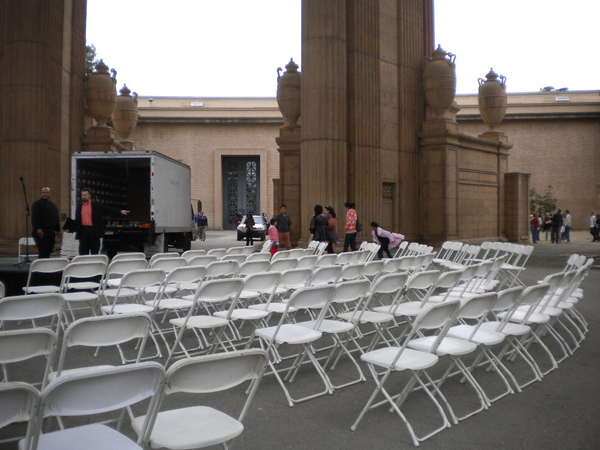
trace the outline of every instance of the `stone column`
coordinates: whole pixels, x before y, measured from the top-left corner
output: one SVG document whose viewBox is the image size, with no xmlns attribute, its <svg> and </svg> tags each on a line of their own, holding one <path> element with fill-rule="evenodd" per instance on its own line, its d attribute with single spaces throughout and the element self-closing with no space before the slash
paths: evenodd
<svg viewBox="0 0 600 450">
<path fill-rule="evenodd" d="M 306 240 L 309 236 L 309 225 L 315 204 L 329 204 L 338 206 L 338 210 L 346 200 L 347 184 L 347 124 L 346 117 L 347 105 L 346 12 L 346 0 L 302 0 L 302 80 L 301 107 L 302 115 L 300 164 L 302 168 L 300 182 L 301 216 L 299 222 L 301 239 Z"/>
<path fill-rule="evenodd" d="M 300 150 L 300 127 L 297 126 L 292 128 L 286 127 L 281 128 L 279 137 L 276 140 L 280 157 L 279 197 L 274 206 L 275 214 L 279 213 L 279 205 L 282 203 L 287 205 L 287 209 L 292 219 L 292 224 L 290 232 L 290 239 L 293 247 L 296 247 L 300 238 L 300 223 L 303 216 L 302 211 L 302 206 L 300 200 L 300 175 L 301 171 Z"/>
</svg>

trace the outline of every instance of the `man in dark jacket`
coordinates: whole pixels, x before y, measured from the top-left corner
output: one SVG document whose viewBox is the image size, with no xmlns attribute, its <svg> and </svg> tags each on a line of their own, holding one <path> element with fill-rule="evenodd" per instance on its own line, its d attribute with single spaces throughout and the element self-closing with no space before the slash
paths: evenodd
<svg viewBox="0 0 600 450">
<path fill-rule="evenodd" d="M 92 254 L 98 254 L 100 249 L 100 240 L 104 234 L 104 223 L 103 218 L 104 214 L 120 215 L 126 215 L 130 212 L 127 210 L 121 210 L 92 202 L 91 195 L 91 191 L 88 187 L 81 190 L 81 197 L 82 203 L 77 206 L 75 220 L 77 228 L 76 237 L 79 241 L 79 255 Z"/>
<path fill-rule="evenodd" d="M 58 206 L 50 200 L 51 189 L 48 187 L 43 187 L 41 191 L 41 198 L 34 202 L 31 209 L 32 231 L 33 238 L 38 248 L 39 258 L 49 258 L 54 248 L 57 234 L 60 233 Z"/>
<path fill-rule="evenodd" d="M 552 224 L 551 237 L 552 243 L 560 243 L 560 230 L 562 226 L 563 222 L 563 217 L 561 213 L 561 209 L 558 209 L 556 213 L 552 217 Z"/>
</svg>

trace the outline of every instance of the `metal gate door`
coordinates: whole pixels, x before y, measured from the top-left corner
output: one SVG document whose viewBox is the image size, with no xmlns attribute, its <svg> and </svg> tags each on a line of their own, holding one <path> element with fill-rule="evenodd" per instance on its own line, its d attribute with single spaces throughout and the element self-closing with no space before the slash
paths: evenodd
<svg viewBox="0 0 600 450">
<path fill-rule="evenodd" d="M 239 213 L 244 215 L 249 213 L 256 214 L 260 214 L 260 159 L 258 156 L 252 157 L 222 156 L 222 163 L 223 195 L 223 216 L 224 220 L 223 229 L 236 229 L 235 219 Z"/>
</svg>

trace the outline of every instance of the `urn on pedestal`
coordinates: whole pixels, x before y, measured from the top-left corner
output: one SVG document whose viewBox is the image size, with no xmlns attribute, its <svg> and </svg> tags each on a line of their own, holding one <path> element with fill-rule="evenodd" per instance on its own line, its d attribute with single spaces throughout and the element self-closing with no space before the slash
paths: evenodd
<svg viewBox="0 0 600 450">
<path fill-rule="evenodd" d="M 486 76 L 486 80 L 481 78 L 478 80 L 479 84 L 478 102 L 480 113 L 485 124 L 489 127 L 489 131 L 497 131 L 497 128 L 504 118 L 507 108 L 506 77 L 499 75 L 490 68 L 490 72 Z"/>
<path fill-rule="evenodd" d="M 282 68 L 278 68 L 277 102 L 280 110 L 284 118 L 286 123 L 285 127 L 290 128 L 298 127 L 297 121 L 301 114 L 301 73 L 298 72 L 298 66 L 291 58 L 290 61 L 285 67 L 287 71 L 281 75 Z"/>
<path fill-rule="evenodd" d="M 87 111 L 96 121 L 98 127 L 107 127 L 106 120 L 111 117 L 115 107 L 116 101 L 116 71 L 112 68 L 109 74 L 109 67 L 101 60 L 95 67 L 95 71 L 89 74 L 86 83 L 86 95 Z"/>
<path fill-rule="evenodd" d="M 121 138 L 121 144 L 130 150 L 134 150 L 133 142 L 131 136 L 137 124 L 138 118 L 138 110 L 137 93 L 133 92 L 133 97 L 130 95 L 131 91 L 125 84 L 121 90 L 119 91 L 121 95 L 116 98 L 116 104 L 115 109 L 112 115 L 112 120 L 113 126 L 117 133 Z"/>
<path fill-rule="evenodd" d="M 436 118 L 443 117 L 446 112 L 453 102 L 455 97 L 456 88 L 455 55 L 444 50 L 438 44 L 438 48 L 433 52 L 433 57 L 428 60 L 424 69 L 423 78 L 425 95 L 427 102 L 434 112 Z"/>
</svg>

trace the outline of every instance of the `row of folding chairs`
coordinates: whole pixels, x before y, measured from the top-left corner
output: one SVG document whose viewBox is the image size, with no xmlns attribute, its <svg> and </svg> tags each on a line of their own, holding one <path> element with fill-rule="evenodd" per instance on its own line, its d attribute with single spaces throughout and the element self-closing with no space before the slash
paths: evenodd
<svg viewBox="0 0 600 450">
<path fill-rule="evenodd" d="M 0 428 L 18 422 L 28 422 L 26 434 L 3 442 L 19 440 L 19 448 L 28 450 L 40 448 L 142 448 L 155 447 L 178 448 L 197 448 L 221 444 L 231 444 L 244 430 L 243 420 L 250 412 L 250 408 L 267 365 L 267 354 L 257 348 L 221 354 L 203 356 L 179 361 L 167 370 L 158 362 L 144 362 L 125 366 L 88 368 L 60 376 L 40 390 L 24 382 L 0 383 Z M 248 382 L 248 395 L 237 396 L 236 410 L 229 405 L 227 414 L 207 404 L 202 395 L 231 389 Z M 125 411 L 137 438 L 136 443 L 121 432 Z M 122 411 L 114 429 L 106 422 L 107 412 Z M 193 397 L 193 405 L 181 409 L 175 406 L 183 397 L 188 404 Z M 130 407 L 138 404 L 143 414 L 134 416 Z M 77 425 L 75 421 L 78 416 L 86 416 L 86 425 Z M 52 429 L 54 417 L 60 421 L 60 429 Z"/>
</svg>

